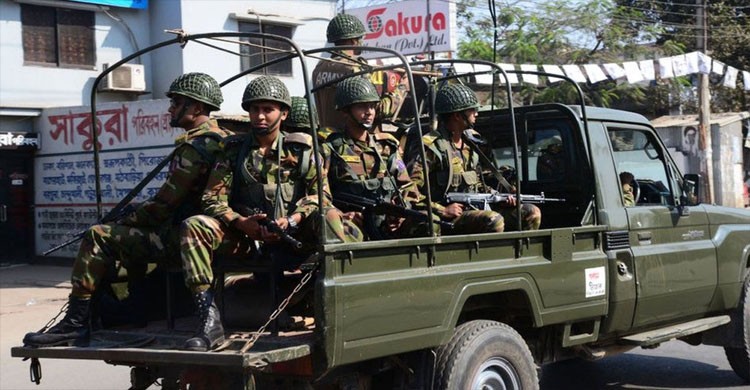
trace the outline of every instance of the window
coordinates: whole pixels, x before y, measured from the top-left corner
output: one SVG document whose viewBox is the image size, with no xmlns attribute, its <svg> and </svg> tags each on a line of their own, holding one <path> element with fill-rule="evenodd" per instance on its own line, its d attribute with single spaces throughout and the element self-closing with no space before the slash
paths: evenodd
<svg viewBox="0 0 750 390">
<path fill-rule="evenodd" d="M 670 205 L 674 203 L 674 198 L 669 179 L 670 175 L 667 171 L 664 153 L 652 134 L 644 131 L 629 129 L 610 129 L 609 134 L 618 173 L 622 178 L 627 177 L 631 187 L 634 200 L 636 206 L 649 205 Z M 625 199 L 625 182 L 622 182 L 624 203 L 629 206 Z"/>
<path fill-rule="evenodd" d="M 93 69 L 95 65 L 94 28 L 95 12 L 78 10 L 21 4 L 22 37 L 25 63 L 34 64 Z"/>
<path fill-rule="evenodd" d="M 520 146 L 527 145 L 526 151 L 522 150 L 522 165 L 528 166 L 528 175 L 521 175 L 524 180 L 555 182 L 565 180 L 568 155 L 562 139 L 561 129 L 554 127 L 547 127 L 540 125 L 537 129 L 528 131 L 528 138 L 525 144 L 519 139 Z M 513 140 L 512 135 L 506 135 L 502 141 L 498 141 L 501 147 L 496 147 L 494 151 L 496 166 L 515 166 L 515 161 L 513 155 Z"/>
<path fill-rule="evenodd" d="M 279 40 L 251 38 L 244 37 L 240 40 L 251 43 L 248 45 L 241 45 L 240 52 L 242 54 L 241 61 L 241 70 L 244 71 L 252 67 L 259 65 L 276 58 L 285 56 L 290 49 L 289 45 Z M 243 22 L 238 22 L 238 28 L 239 32 L 260 32 L 282 36 L 292 39 L 294 27 L 275 24 Z M 287 60 L 272 65 L 253 72 L 255 74 L 262 74 L 282 76 L 292 76 L 292 60 Z"/>
</svg>

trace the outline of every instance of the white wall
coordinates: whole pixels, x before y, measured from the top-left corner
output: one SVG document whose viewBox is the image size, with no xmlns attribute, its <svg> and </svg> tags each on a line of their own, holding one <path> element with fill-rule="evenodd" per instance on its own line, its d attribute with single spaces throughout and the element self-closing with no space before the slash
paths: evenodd
<svg viewBox="0 0 750 390">
<path fill-rule="evenodd" d="M 0 6 L 0 107 L 31 107 L 36 108 L 90 104 L 90 88 L 102 68 L 102 63 L 113 63 L 134 52 L 133 46 L 126 30 L 123 26 L 102 12 L 95 12 L 95 23 L 96 68 L 92 70 L 23 65 L 22 28 L 20 19 L 21 5 L 12 1 L 1 1 Z M 148 24 L 148 12 L 144 10 L 134 10 L 111 7 L 110 11 L 116 13 L 129 25 L 135 36 L 137 44 L 142 47 L 146 46 L 150 40 Z M 132 95 L 113 93 L 99 94 L 98 101 L 119 101 L 133 99 Z M 151 66 L 149 59 L 145 58 L 143 62 L 147 69 Z M 151 84 L 147 74 L 147 90 Z"/>
<path fill-rule="evenodd" d="M 233 13 L 246 15 L 249 8 L 260 14 L 268 14 L 296 20 L 301 24 L 296 27 L 293 39 L 303 50 L 324 46 L 326 42 L 325 32 L 329 21 L 335 14 L 335 0 L 288 0 L 264 1 L 202 0 L 183 1 L 179 11 L 183 29 L 188 33 L 193 34 L 218 31 L 238 31 L 238 20 L 229 15 Z M 202 71 L 211 75 L 221 82 L 240 72 L 240 58 L 202 45 L 191 42 L 182 51 L 183 69 L 170 69 L 171 74 L 159 78 L 154 84 L 161 87 L 154 89 L 166 90 L 170 82 L 182 72 Z M 225 103 L 221 106 L 222 112 L 232 114 L 242 113 L 241 99 L 245 86 L 255 76 L 245 76 L 222 88 Z M 292 95 L 304 95 L 301 66 L 296 60 L 293 66 L 293 77 L 283 77 L 282 81 L 286 83 Z M 235 52 L 239 51 L 238 44 L 215 41 L 210 43 Z M 176 12 L 173 6 L 169 9 L 153 8 L 153 17 L 161 19 L 163 12 Z M 307 62 L 308 72 L 311 72 L 317 61 Z M 157 94 L 156 98 L 162 97 Z"/>
</svg>

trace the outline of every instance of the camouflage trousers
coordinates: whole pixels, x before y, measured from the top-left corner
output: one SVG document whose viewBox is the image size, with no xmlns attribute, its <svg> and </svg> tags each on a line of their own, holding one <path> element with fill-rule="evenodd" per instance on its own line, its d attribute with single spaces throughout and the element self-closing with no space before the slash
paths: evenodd
<svg viewBox="0 0 750 390">
<path fill-rule="evenodd" d="M 466 210 L 460 216 L 453 220 L 453 228 L 449 231 L 443 229 L 441 233 L 447 235 L 470 234 L 480 233 L 499 232 L 504 231 L 505 225 L 504 219 L 502 215 L 494 211 L 486 210 Z"/>
<path fill-rule="evenodd" d="M 80 298 L 89 298 L 96 290 L 103 279 L 110 275 L 114 275 L 116 262 L 119 261 L 128 271 L 129 278 L 133 279 L 145 275 L 147 263 L 156 263 L 167 266 L 179 266 L 178 226 L 170 225 L 157 229 L 141 227 L 134 227 L 112 223 L 92 226 L 85 233 L 75 260 L 71 277 L 72 289 L 71 295 Z"/>
<path fill-rule="evenodd" d="M 500 212 L 505 220 L 506 227 L 505 231 L 518 231 L 537 230 L 540 228 L 541 220 L 541 212 L 538 207 L 532 204 L 525 203 L 521 205 L 521 229 L 518 229 L 517 207 L 507 208 L 503 208 Z"/>
<path fill-rule="evenodd" d="M 188 288 L 193 292 L 207 289 L 214 280 L 212 265 L 215 256 L 232 256 L 253 255 L 254 242 L 236 229 L 228 227 L 214 218 L 202 215 L 191 217 L 183 221 L 180 228 L 180 249 L 183 267 Z M 329 209 L 326 213 L 327 236 L 333 235 L 342 242 L 354 242 L 362 240 L 362 234 L 353 224 L 343 221 L 340 212 L 336 209 Z M 298 231 L 292 236 L 303 243 L 303 247 L 295 253 L 299 257 L 314 250 L 318 240 L 319 224 L 320 217 L 317 212 L 306 217 L 300 225 Z M 286 247 L 282 244 L 264 243 L 264 247 L 279 248 Z M 294 264 L 288 268 L 295 268 Z"/>
</svg>

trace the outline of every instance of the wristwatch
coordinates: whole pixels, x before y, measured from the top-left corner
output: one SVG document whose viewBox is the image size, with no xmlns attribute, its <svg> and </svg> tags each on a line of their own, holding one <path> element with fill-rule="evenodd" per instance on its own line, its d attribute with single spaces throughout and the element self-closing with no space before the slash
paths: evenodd
<svg viewBox="0 0 750 390">
<path fill-rule="evenodd" d="M 291 216 L 287 216 L 286 218 L 287 222 L 287 230 L 289 230 L 293 231 L 297 229 L 297 222 Z"/>
</svg>

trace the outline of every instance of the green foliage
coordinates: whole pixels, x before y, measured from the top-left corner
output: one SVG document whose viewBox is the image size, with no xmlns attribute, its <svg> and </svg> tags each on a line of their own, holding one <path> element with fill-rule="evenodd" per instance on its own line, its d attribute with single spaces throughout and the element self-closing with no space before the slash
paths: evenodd
<svg viewBox="0 0 750 390">
<path fill-rule="evenodd" d="M 695 3 L 681 5 L 676 2 L 656 2 L 649 0 L 583 0 L 576 2 L 561 0 L 538 1 L 532 7 L 528 1 L 496 2 L 496 27 L 492 22 L 487 1 L 459 0 L 457 4 L 458 27 L 465 34 L 458 46 L 458 57 L 518 64 L 578 64 L 635 61 L 660 58 L 696 50 Z M 662 115 L 677 107 L 688 113 L 695 106 L 691 76 L 661 80 L 656 83 L 634 85 L 609 81 L 593 84 L 580 84 L 589 104 L 629 109 L 651 116 Z M 742 70 L 750 70 L 750 9 L 745 0 L 711 0 L 708 22 L 714 37 L 709 39 L 710 56 Z M 515 87 L 516 99 L 526 104 L 551 101 L 576 102 L 578 94 L 572 86 L 557 88 L 538 88 L 525 84 Z M 717 86 L 720 80 L 714 80 L 712 91 L 714 111 L 722 111 L 747 107 L 747 93 L 742 93 L 741 88 L 729 89 Z"/>
</svg>

